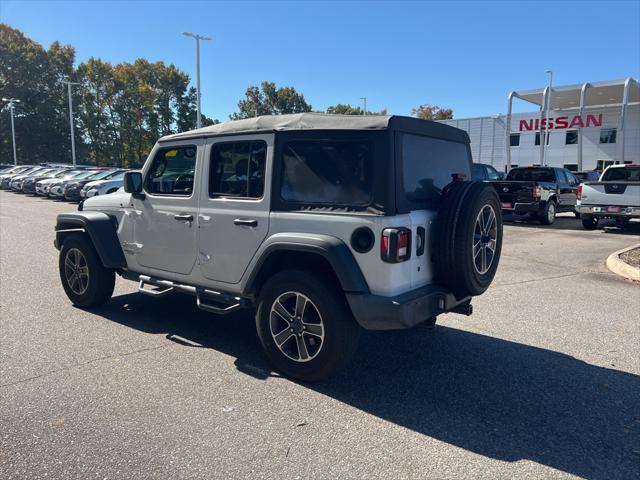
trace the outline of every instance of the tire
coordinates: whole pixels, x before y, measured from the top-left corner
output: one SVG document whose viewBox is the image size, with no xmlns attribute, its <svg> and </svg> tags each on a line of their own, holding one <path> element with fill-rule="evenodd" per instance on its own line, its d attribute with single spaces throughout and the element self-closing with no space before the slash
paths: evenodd
<svg viewBox="0 0 640 480">
<path fill-rule="evenodd" d="M 622 217 L 623 218 L 617 217 L 619 218 L 615 218 L 616 227 L 622 230 L 623 229 L 625 229 L 628 225 L 630 221 L 630 219 Z"/>
<path fill-rule="evenodd" d="M 599 218 L 591 215 L 583 214 L 582 216 L 581 214 L 581 219 L 583 227 L 586 230 L 595 230 L 598 226 L 599 222 Z"/>
<path fill-rule="evenodd" d="M 115 284 L 115 271 L 103 266 L 98 255 L 90 241 L 82 235 L 70 235 L 64 241 L 59 256 L 59 272 L 61 281 L 66 294 L 73 304 L 79 307 L 88 308 L 99 306 L 105 303 L 111 298 Z M 80 272 L 86 271 L 86 276 Z"/>
<path fill-rule="evenodd" d="M 455 182 L 445 194 L 433 228 L 434 264 L 434 275 L 437 283 L 450 289 L 457 298 L 480 295 L 489 287 L 496 273 L 501 253 L 503 231 L 501 207 L 498 195 L 494 188 L 482 182 Z M 491 219 L 490 229 L 485 232 L 479 222 L 485 223 Z"/>
<path fill-rule="evenodd" d="M 550 225 L 554 223 L 556 217 L 557 207 L 557 203 L 553 200 L 549 200 L 546 204 L 544 209 L 538 216 L 539 221 L 541 225 Z"/>
<path fill-rule="evenodd" d="M 575 212 L 574 210 L 573 214 L 574 213 L 575 218 L 579 219 L 581 218 L 581 214 L 579 212 Z"/>
<path fill-rule="evenodd" d="M 361 329 L 353 317 L 342 292 L 331 281 L 300 270 L 288 270 L 277 273 L 269 280 L 260 292 L 256 316 L 256 324 L 258 335 L 266 355 L 277 370 L 292 378 L 307 382 L 319 381 L 327 378 L 346 365 L 351 359 L 357 347 Z M 296 317 L 297 310 L 304 302 L 301 319 Z M 279 348 L 275 338 L 281 341 Z M 280 314 L 273 312 L 277 307 Z M 284 311 L 277 306 L 278 301 Z M 300 342 L 304 345 L 301 351 Z"/>
</svg>

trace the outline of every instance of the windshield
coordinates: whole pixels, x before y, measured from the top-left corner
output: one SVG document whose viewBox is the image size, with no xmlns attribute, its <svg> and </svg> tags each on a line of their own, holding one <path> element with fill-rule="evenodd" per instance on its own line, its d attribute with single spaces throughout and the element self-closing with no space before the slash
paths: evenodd
<svg viewBox="0 0 640 480">
<path fill-rule="evenodd" d="M 553 182 L 555 181 L 555 176 L 552 168 L 515 168 L 510 170 L 506 178 L 507 181 L 530 181 Z"/>
<path fill-rule="evenodd" d="M 609 168 L 602 176 L 601 181 L 621 181 L 636 182 L 640 181 L 640 166 L 634 167 L 613 168 Z"/>
<path fill-rule="evenodd" d="M 87 177 L 93 180 L 99 180 L 109 178 L 114 172 L 110 170 L 105 170 L 107 171 L 100 171 L 89 177 Z"/>
<path fill-rule="evenodd" d="M 87 171 L 86 170 L 75 174 L 70 178 L 77 179 L 81 179 L 88 178 L 95 174 L 97 172 L 93 171 Z"/>
<path fill-rule="evenodd" d="M 108 177 L 108 180 L 122 180 L 124 177 L 125 172 L 120 172 L 110 177 Z"/>
</svg>

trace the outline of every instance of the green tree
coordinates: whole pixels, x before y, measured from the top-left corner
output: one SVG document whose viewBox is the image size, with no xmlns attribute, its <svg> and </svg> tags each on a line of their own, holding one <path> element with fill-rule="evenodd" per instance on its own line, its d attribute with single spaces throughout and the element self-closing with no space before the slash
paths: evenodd
<svg viewBox="0 0 640 480">
<path fill-rule="evenodd" d="M 353 106 L 349 104 L 337 104 L 327 107 L 326 113 L 330 114 L 353 115 L 363 115 L 363 110 L 358 106 Z M 366 115 L 387 115 L 387 109 L 382 110 L 377 112 L 367 110 Z"/>
<path fill-rule="evenodd" d="M 19 31 L 5 24 L 0 24 L 0 97 L 16 98 L 20 100 L 15 109 L 16 144 L 19 163 L 36 163 L 44 161 L 71 161 L 66 85 L 60 82 L 72 75 L 75 52 L 71 46 L 63 46 L 55 41 L 47 51 L 39 44 L 27 38 Z M 11 161 L 13 157 L 9 109 L 3 108 L 0 117 L 0 158 L 4 161 Z"/>
<path fill-rule="evenodd" d="M 444 120 L 453 118 L 453 110 L 446 108 L 442 108 L 436 105 L 424 104 L 412 109 L 412 115 L 418 118 L 426 120 Z"/>
<path fill-rule="evenodd" d="M 274 82 L 263 81 L 260 87 L 252 86 L 246 89 L 245 98 L 238 102 L 239 111 L 229 115 L 232 120 L 244 119 L 264 115 L 273 115 L 308 112 L 312 111 L 312 107 L 305 100 L 304 96 L 296 91 L 293 87 L 283 87 L 277 88 Z"/>
</svg>

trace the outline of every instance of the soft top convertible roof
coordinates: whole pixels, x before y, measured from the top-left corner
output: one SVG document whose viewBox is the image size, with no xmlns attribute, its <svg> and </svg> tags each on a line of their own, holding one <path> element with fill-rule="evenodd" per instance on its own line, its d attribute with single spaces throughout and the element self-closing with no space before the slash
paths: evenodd
<svg viewBox="0 0 640 480">
<path fill-rule="evenodd" d="M 464 131 L 442 123 L 401 116 L 377 115 L 340 115 L 316 113 L 301 113 L 273 116 L 262 116 L 246 119 L 227 122 L 194 130 L 165 136 L 159 139 L 159 143 L 187 139 L 239 134 L 291 131 L 326 130 L 395 130 L 441 138 L 464 143 L 469 143 L 468 134 Z"/>
</svg>

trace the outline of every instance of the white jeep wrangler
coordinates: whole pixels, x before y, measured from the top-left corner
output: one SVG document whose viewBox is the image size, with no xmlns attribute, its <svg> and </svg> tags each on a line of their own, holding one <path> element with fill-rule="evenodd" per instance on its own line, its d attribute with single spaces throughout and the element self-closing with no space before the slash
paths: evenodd
<svg viewBox="0 0 640 480">
<path fill-rule="evenodd" d="M 156 297 L 179 291 L 195 296 L 199 308 L 218 314 L 254 306 L 258 336 L 273 366 L 293 378 L 310 381 L 326 378 L 346 363 L 355 351 L 361 328 L 382 330 L 412 327 L 422 322 L 434 323 L 436 316 L 447 311 L 471 315 L 471 298 L 486 291 L 498 267 L 502 241 L 501 208 L 497 193 L 490 184 L 470 181 L 472 164 L 467 132 L 442 124 L 399 116 L 346 116 L 315 114 L 296 114 L 235 121 L 161 138 L 151 152 L 141 172 L 126 172 L 125 191 L 86 200 L 75 213 L 58 215 L 56 229 L 60 276 L 65 292 L 75 305 L 87 308 L 106 303 L 113 293 L 115 274 L 139 282 L 139 292 Z"/>
</svg>

